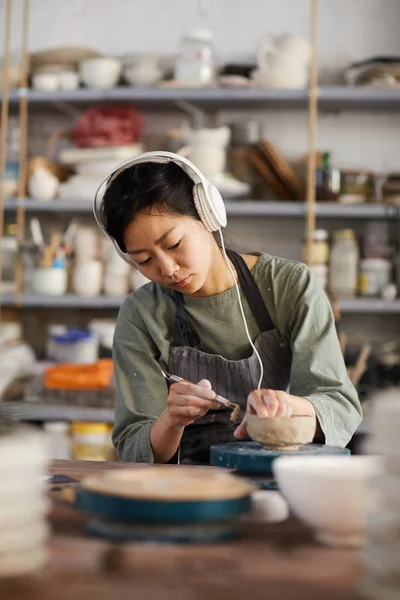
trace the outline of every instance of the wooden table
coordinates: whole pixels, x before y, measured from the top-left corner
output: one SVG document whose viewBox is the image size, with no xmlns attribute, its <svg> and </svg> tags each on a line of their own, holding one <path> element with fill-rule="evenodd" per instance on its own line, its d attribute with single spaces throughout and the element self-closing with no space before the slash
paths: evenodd
<svg viewBox="0 0 400 600">
<path fill-rule="evenodd" d="M 52 500 L 51 521 L 53 533 L 50 543 L 51 558 L 49 566 L 42 575 L 27 580 L 0 582 L 0 600 L 87 600 L 91 599 L 100 600 L 246 600 L 358 600 L 363 597 L 355 592 L 362 578 L 362 568 L 357 550 L 325 548 L 314 543 L 308 531 L 293 519 L 280 524 L 260 526 L 250 525 L 243 538 L 233 542 L 203 546 L 143 544 L 133 543 L 124 546 L 117 561 L 113 562 L 113 549 L 105 541 L 87 537 L 83 531 L 84 517 L 73 509 L 60 503 L 61 485 L 51 491 Z M 79 480 L 85 475 L 111 468 L 128 469 L 138 465 L 76 461 L 54 461 L 50 470 L 52 475 L 63 474 Z"/>
</svg>

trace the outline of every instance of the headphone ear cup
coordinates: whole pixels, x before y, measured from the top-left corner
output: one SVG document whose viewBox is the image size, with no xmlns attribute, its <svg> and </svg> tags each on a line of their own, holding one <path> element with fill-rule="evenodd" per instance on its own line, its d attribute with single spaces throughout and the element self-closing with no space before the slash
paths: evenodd
<svg viewBox="0 0 400 600">
<path fill-rule="evenodd" d="M 218 230 L 226 225 L 226 218 L 225 211 L 222 219 L 216 214 L 213 206 L 206 192 L 203 183 L 193 185 L 193 198 L 196 209 L 201 220 L 204 225 L 209 232 L 213 232 Z M 210 186 L 210 191 L 219 196 L 219 192 L 214 187 Z M 223 205 L 222 197 L 219 202 Z"/>
<path fill-rule="evenodd" d="M 202 192 L 204 193 L 202 184 L 195 184 L 193 187 L 193 198 L 196 209 L 199 216 L 203 224 L 208 231 L 212 232 L 213 230 L 211 223 L 207 220 L 205 212 L 206 208 L 203 201 L 202 197 Z"/>
</svg>

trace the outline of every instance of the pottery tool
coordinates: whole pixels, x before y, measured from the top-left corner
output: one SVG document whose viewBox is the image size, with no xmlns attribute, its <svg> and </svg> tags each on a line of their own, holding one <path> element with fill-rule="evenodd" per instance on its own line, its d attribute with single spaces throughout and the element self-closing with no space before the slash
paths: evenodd
<svg viewBox="0 0 400 600">
<path fill-rule="evenodd" d="M 79 223 L 77 219 L 72 219 L 67 228 L 63 236 L 62 243 L 62 244 L 66 246 L 71 245 L 78 229 L 79 225 Z"/>
<path fill-rule="evenodd" d="M 372 349 L 370 344 L 365 343 L 362 347 L 357 359 L 356 364 L 352 367 L 348 368 L 348 374 L 351 381 L 356 386 L 365 372 L 367 368 L 367 362 L 370 355 Z"/>
<path fill-rule="evenodd" d="M 224 407 L 233 409 L 231 416 L 231 420 L 234 424 L 236 422 L 240 413 L 241 407 L 237 404 L 233 403 L 227 399 L 217 394 L 213 400 Z M 175 375 L 172 375 L 164 371 L 162 371 L 163 376 L 169 381 L 174 382 L 181 382 L 192 383 L 188 381 Z"/>
<path fill-rule="evenodd" d="M 39 220 L 35 217 L 30 220 L 30 227 L 32 238 L 38 248 L 42 250 L 43 249 L 45 245 L 42 231 Z"/>
</svg>

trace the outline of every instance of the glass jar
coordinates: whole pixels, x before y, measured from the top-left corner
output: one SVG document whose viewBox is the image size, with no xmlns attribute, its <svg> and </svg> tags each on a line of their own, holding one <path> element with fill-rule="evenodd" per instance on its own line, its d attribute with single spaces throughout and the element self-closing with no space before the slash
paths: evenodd
<svg viewBox="0 0 400 600">
<path fill-rule="evenodd" d="M 75 422 L 71 424 L 72 444 L 72 455 L 74 460 L 90 460 L 105 461 L 109 458 L 110 449 L 112 445 L 109 425 L 107 423 L 85 422 Z"/>
<path fill-rule="evenodd" d="M 215 74 L 216 70 L 212 38 L 212 32 L 205 30 L 197 30 L 188 33 L 181 41 L 180 53 L 175 66 L 175 79 L 180 85 L 201 86 L 213 85 L 215 82 Z"/>
<path fill-rule="evenodd" d="M 340 203 L 351 204 L 355 204 L 368 202 L 371 198 L 373 194 L 373 176 L 371 172 L 367 171 L 353 171 L 347 170 L 341 172 L 341 186 L 339 200 Z"/>
<path fill-rule="evenodd" d="M 315 265 L 329 265 L 329 254 L 330 250 L 328 240 L 329 235 L 327 230 L 318 229 L 314 231 L 311 248 L 310 266 Z M 306 259 L 307 245 L 305 241 L 303 248 L 304 261 Z"/>
<path fill-rule="evenodd" d="M 339 230 L 334 232 L 334 242 L 331 251 L 329 281 L 329 289 L 332 295 L 343 297 L 351 297 L 355 296 L 357 290 L 358 274 L 359 250 L 354 230 L 349 229 Z"/>
<path fill-rule="evenodd" d="M 378 258 L 370 258 L 368 259 L 361 260 L 360 264 L 359 287 L 359 293 L 363 296 L 379 296 L 385 287 L 392 282 L 392 276 L 393 266 L 390 260 Z"/>
<path fill-rule="evenodd" d="M 48 422 L 44 424 L 44 429 L 48 445 L 48 454 L 51 459 L 56 459 L 71 460 L 71 442 L 69 432 L 69 423 L 65 422 Z"/>
</svg>

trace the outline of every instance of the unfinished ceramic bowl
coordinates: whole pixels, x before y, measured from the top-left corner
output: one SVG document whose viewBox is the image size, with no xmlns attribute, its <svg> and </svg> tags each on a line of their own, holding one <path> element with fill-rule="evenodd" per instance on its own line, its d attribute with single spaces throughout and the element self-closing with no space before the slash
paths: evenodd
<svg viewBox="0 0 400 600">
<path fill-rule="evenodd" d="M 278 418 L 260 417 L 256 415 L 247 414 L 247 430 L 249 435 L 253 440 L 262 444 L 264 448 L 271 449 L 296 449 L 300 446 L 312 442 L 315 434 L 315 418 L 308 416 L 293 416 L 289 418 Z"/>
</svg>

